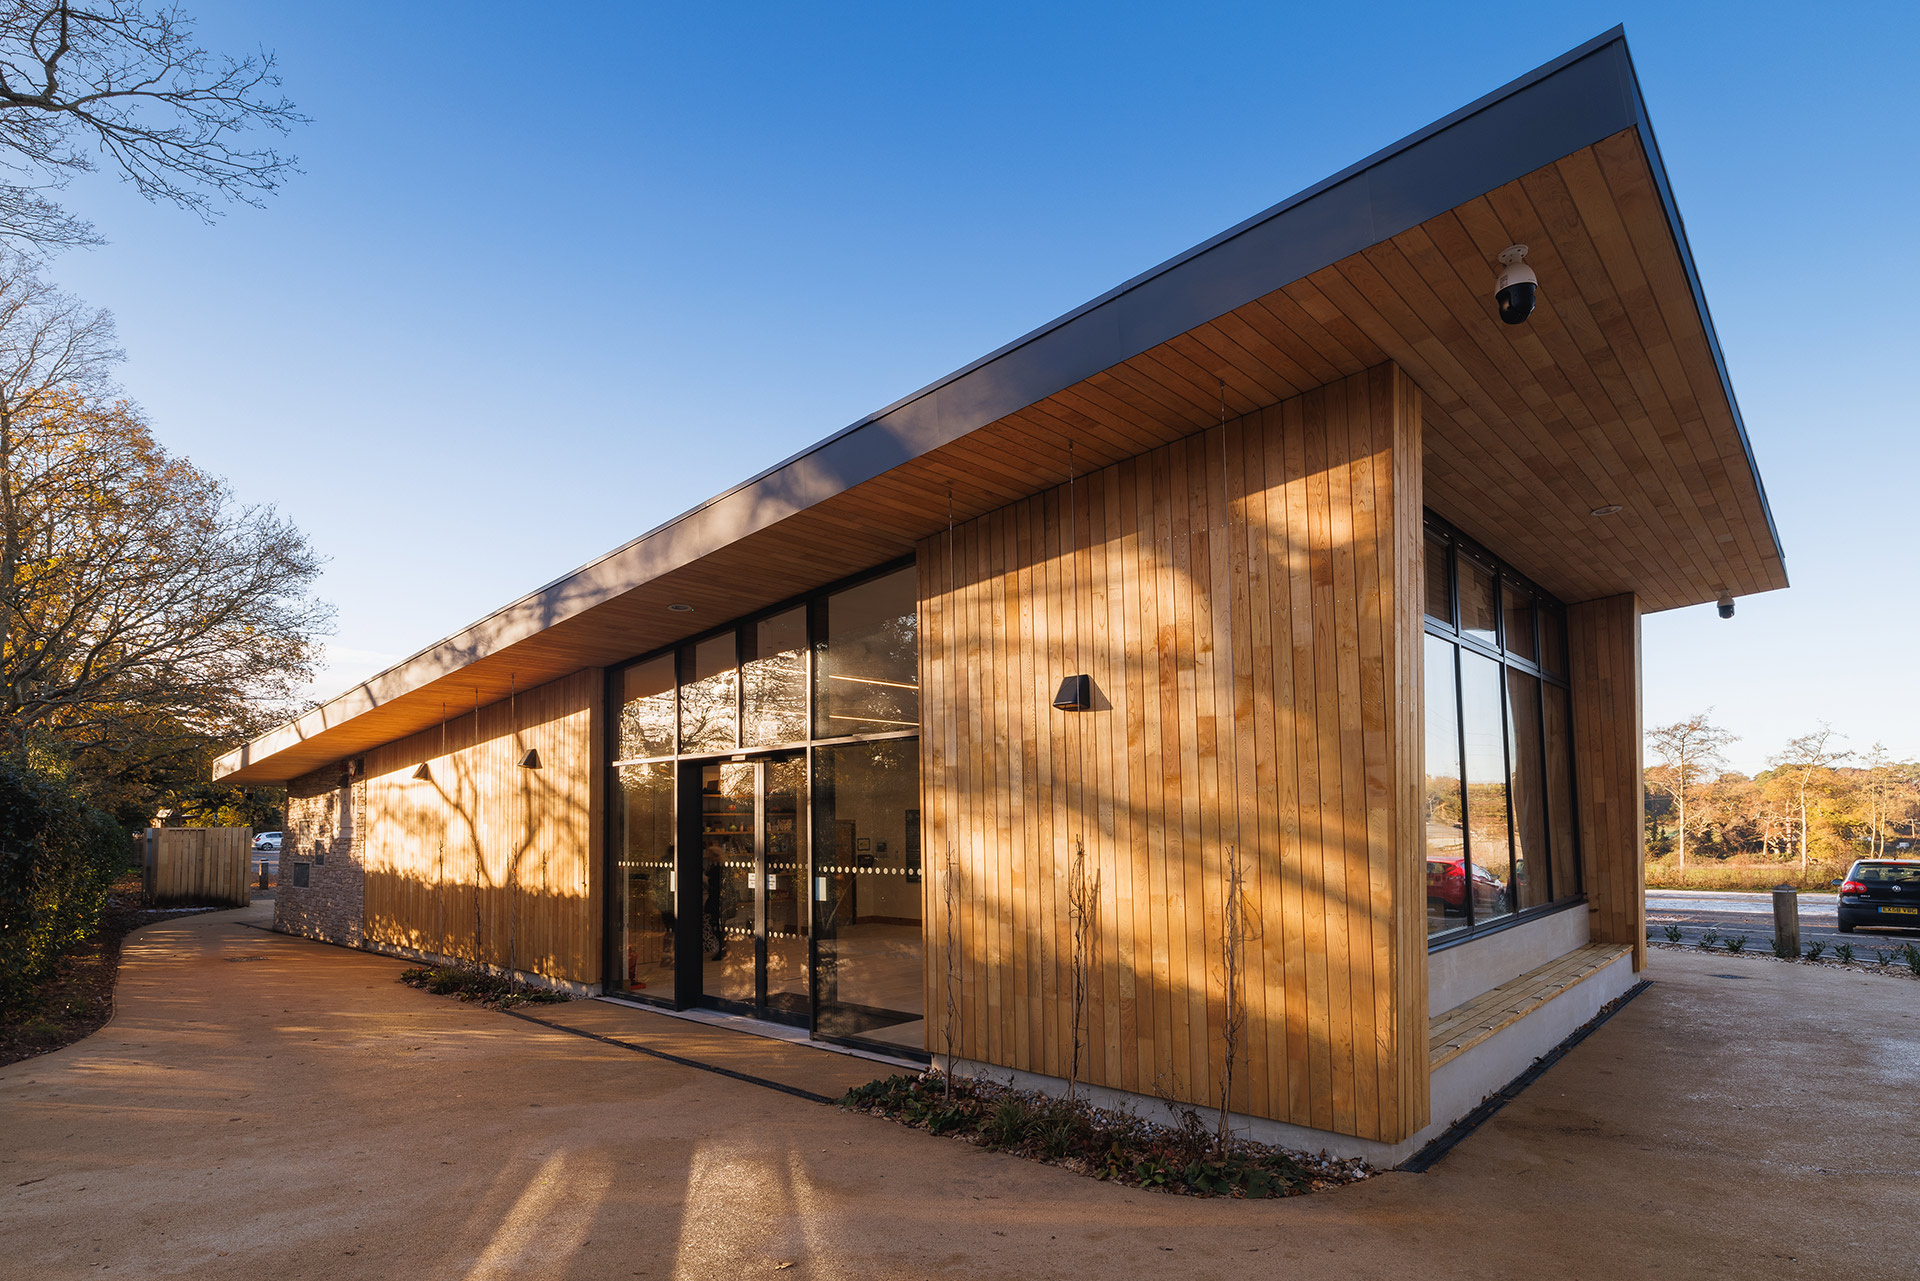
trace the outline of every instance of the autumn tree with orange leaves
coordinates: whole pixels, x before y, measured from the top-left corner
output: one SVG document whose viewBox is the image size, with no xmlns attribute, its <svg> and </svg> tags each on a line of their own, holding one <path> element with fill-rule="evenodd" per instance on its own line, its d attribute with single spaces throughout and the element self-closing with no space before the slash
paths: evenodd
<svg viewBox="0 0 1920 1281">
<path fill-rule="evenodd" d="M 270 506 L 240 503 L 225 484 L 157 443 L 138 408 L 118 395 L 109 374 L 119 357 L 110 316 L 56 292 L 16 259 L 0 264 L 0 753 L 66 761 L 83 748 L 104 746 L 129 759 L 178 743 L 232 742 L 295 708 L 331 613 L 308 592 L 321 564 L 301 533 Z"/>
</svg>

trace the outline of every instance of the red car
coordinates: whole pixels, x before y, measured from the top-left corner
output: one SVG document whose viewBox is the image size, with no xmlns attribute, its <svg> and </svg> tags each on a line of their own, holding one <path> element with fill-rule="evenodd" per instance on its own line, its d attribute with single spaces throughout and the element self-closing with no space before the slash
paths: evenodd
<svg viewBox="0 0 1920 1281">
<path fill-rule="evenodd" d="M 1430 909 L 1436 902 L 1446 915 L 1465 915 L 1468 874 L 1464 858 L 1438 858 L 1429 856 L 1427 860 L 1427 894 Z M 1475 916 L 1499 915 L 1507 911 L 1507 891 L 1504 883 L 1485 869 L 1476 865 L 1471 868 Z"/>
</svg>

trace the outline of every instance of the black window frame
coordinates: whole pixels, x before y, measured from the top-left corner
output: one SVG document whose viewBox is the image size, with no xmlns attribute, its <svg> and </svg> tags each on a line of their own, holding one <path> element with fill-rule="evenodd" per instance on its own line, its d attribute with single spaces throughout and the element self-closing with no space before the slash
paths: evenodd
<svg viewBox="0 0 1920 1281">
<path fill-rule="evenodd" d="M 1423 555 L 1432 555 L 1429 537 L 1444 542 L 1450 608 L 1447 619 L 1433 616 L 1430 600 L 1421 600 L 1423 633 L 1453 645 L 1456 748 L 1461 765 L 1463 854 L 1469 878 L 1462 925 L 1429 935 L 1429 952 L 1436 952 L 1586 904 L 1585 867 L 1578 821 L 1578 774 L 1575 757 L 1576 739 L 1569 719 L 1566 736 L 1568 804 L 1575 813 L 1566 830 L 1572 841 L 1573 892 L 1562 897 L 1554 883 L 1554 822 L 1546 714 L 1547 686 L 1557 686 L 1571 693 L 1565 604 L 1512 566 L 1429 510 L 1423 518 Z M 1548 888 L 1543 903 L 1483 922 L 1475 918 L 1471 880 L 1474 857 L 1471 833 L 1466 822 L 1466 722 L 1459 654 L 1463 651 L 1490 659 L 1500 667 L 1502 749 L 1508 792 L 1508 849 L 1517 848 L 1517 806 L 1511 794 L 1514 766 L 1513 698 L 1508 669 L 1534 676 L 1541 685 L 1538 702 L 1542 820 L 1548 847 L 1539 863 Z M 1493 574 L 1495 644 L 1489 645 L 1462 629 L 1459 560 L 1462 553 Z M 1503 587 L 1510 582 L 1530 594 L 1534 659 L 1507 648 L 1508 613 Z M 1561 617 L 1559 671 L 1547 669 L 1545 613 L 1556 609 Z M 1430 571 L 1420 579 L 1424 596 Z"/>
<path fill-rule="evenodd" d="M 680 767 L 803 753 L 808 787 L 813 787 L 816 748 L 875 741 L 921 739 L 924 727 L 826 737 L 815 734 L 814 705 L 822 602 L 840 592 L 915 566 L 918 558 L 909 554 L 789 597 L 606 667 L 603 694 L 608 713 L 603 733 L 608 803 L 603 816 L 603 864 L 601 990 L 622 1000 L 676 1010 L 697 1007 L 696 992 L 676 990 L 669 997 L 617 989 L 609 977 L 619 972 L 617 952 L 620 939 L 614 880 L 623 847 L 622 812 L 612 801 L 623 767 L 664 763 L 674 769 L 676 850 L 692 848 L 698 819 L 697 805 L 689 806 L 688 781 L 699 776 Z M 743 663 L 748 627 L 798 607 L 805 610 L 805 737 L 780 743 L 745 745 L 745 684 Z M 681 693 L 688 677 L 683 657 L 701 643 L 730 633 L 735 637 L 734 742 L 730 747 L 699 751 L 680 751 Z M 667 655 L 674 663 L 673 752 L 629 758 L 620 754 L 620 714 L 626 670 Z M 814 1025 L 818 1000 L 814 1000 L 807 1031 L 817 1040 L 866 1045 L 856 1039 L 821 1036 Z M 683 916 L 681 928 L 692 932 L 682 945 L 697 946 L 698 920 Z M 911 1051 L 887 1050 L 908 1057 L 920 1057 Z"/>
</svg>

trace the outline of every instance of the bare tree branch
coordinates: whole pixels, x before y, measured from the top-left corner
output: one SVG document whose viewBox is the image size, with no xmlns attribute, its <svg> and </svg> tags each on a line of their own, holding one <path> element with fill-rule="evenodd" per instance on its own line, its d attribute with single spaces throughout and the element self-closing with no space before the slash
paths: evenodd
<svg viewBox="0 0 1920 1281">
<path fill-rule="evenodd" d="M 151 8 L 137 0 L 101 0 L 84 7 L 44 0 L 0 0 L 0 170 L 11 171 L 17 181 L 0 181 L 0 234 L 21 251 L 42 254 L 75 245 L 100 243 L 92 228 L 40 194 L 94 168 L 102 155 L 148 200 L 174 204 L 210 220 L 227 200 L 256 205 L 297 170 L 297 158 L 249 140 L 262 131 L 283 136 L 305 119 L 282 94 L 274 54 L 264 51 L 240 58 L 208 51 L 196 42 L 193 21 L 174 5 Z"/>
</svg>

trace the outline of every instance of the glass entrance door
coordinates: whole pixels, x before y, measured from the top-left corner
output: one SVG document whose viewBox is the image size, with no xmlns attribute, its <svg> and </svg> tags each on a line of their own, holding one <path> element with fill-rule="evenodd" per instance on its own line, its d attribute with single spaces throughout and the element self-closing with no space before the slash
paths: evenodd
<svg viewBox="0 0 1920 1281">
<path fill-rule="evenodd" d="M 799 753 L 700 765 L 701 776 L 701 988 L 702 1003 L 805 1026 L 809 1020 L 806 960 L 807 793 L 805 757 Z"/>
</svg>

